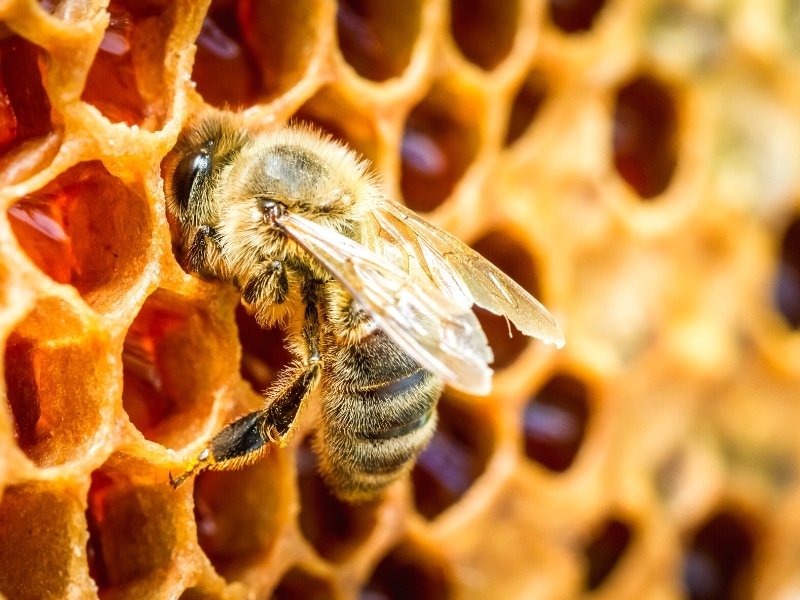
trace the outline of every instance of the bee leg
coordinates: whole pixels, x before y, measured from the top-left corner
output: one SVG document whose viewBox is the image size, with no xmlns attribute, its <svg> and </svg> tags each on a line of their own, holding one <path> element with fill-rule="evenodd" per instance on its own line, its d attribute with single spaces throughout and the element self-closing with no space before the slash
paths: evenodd
<svg viewBox="0 0 800 600">
<path fill-rule="evenodd" d="M 217 232 L 214 228 L 209 225 L 201 225 L 196 231 L 192 238 L 187 252 L 185 258 L 185 267 L 191 272 L 199 274 L 205 277 L 212 277 L 217 274 L 214 264 L 220 260 L 220 251 Z"/>
<path fill-rule="evenodd" d="M 242 299 L 247 305 L 276 304 L 282 304 L 288 296 L 289 288 L 287 273 L 282 262 L 277 260 L 260 262 L 257 272 L 247 280 L 242 290 Z"/>
</svg>

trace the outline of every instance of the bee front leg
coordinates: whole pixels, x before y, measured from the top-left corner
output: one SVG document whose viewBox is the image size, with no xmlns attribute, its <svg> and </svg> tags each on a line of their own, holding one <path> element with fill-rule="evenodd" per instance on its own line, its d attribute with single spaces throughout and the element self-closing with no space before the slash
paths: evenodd
<svg viewBox="0 0 800 600">
<path fill-rule="evenodd" d="M 185 256 L 185 268 L 191 272 L 196 273 L 204 277 L 215 277 L 219 275 L 219 271 L 216 267 L 221 259 L 220 247 L 216 230 L 209 225 L 201 225 L 196 231 L 192 238 Z"/>
<path fill-rule="evenodd" d="M 289 290 L 289 284 L 286 270 L 282 262 L 275 260 L 261 262 L 256 271 L 245 283 L 242 289 L 242 298 L 245 304 L 252 306 L 281 304 L 286 300 Z"/>
</svg>

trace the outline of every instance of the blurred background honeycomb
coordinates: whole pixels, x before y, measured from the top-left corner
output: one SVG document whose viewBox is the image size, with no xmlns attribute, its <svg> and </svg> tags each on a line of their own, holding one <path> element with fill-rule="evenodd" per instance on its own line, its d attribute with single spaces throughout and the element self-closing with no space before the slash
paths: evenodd
<svg viewBox="0 0 800 600">
<path fill-rule="evenodd" d="M 0 4 L 0 245 L 0 303 L 5 399 L 0 414 L 0 591 L 7 600 L 64 598 L 445 599 L 797 599 L 800 595 L 800 11 L 799 0 L 236 0 L 112 0 L 3 0 Z M 560 352 L 519 335 L 509 338 L 503 319 L 480 314 L 497 357 L 494 392 L 485 399 L 445 393 L 439 431 L 408 480 L 371 505 L 349 506 L 332 498 L 318 476 L 308 442 L 313 415 L 290 446 L 239 472 L 205 473 L 175 492 L 167 481 L 227 420 L 260 406 L 260 393 L 286 359 L 279 331 L 262 331 L 241 308 L 231 287 L 191 278 L 175 263 L 159 165 L 189 117 L 210 108 L 246 110 L 250 122 L 271 128 L 291 117 L 315 123 L 373 160 L 391 194 L 473 245 L 541 299 L 561 322 L 569 344 Z"/>
</svg>

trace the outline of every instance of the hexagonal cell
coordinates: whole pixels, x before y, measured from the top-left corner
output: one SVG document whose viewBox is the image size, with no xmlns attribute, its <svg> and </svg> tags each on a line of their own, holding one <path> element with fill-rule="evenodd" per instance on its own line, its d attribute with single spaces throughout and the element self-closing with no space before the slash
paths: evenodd
<svg viewBox="0 0 800 600">
<path fill-rule="evenodd" d="M 293 567 L 284 575 L 272 595 L 272 600 L 333 600 L 337 597 L 331 583 L 299 567 Z"/>
<path fill-rule="evenodd" d="M 563 472 L 570 468 L 582 444 L 589 416 L 588 392 L 585 386 L 579 379 L 567 374 L 556 374 L 545 384 L 525 406 L 523 418 L 525 451 L 528 458 L 555 472 Z"/>
<path fill-rule="evenodd" d="M 412 598 L 416 600 L 445 600 L 455 597 L 450 583 L 451 577 L 448 567 L 441 557 L 434 554 L 430 549 L 411 542 L 403 542 L 387 554 L 376 567 L 361 594 L 361 600 L 404 600 Z"/>
<path fill-rule="evenodd" d="M 781 244 L 780 261 L 776 276 L 776 280 L 773 295 L 776 307 L 789 327 L 797 330 L 800 326 L 800 217 L 795 217 L 786 229 Z"/>
<path fill-rule="evenodd" d="M 752 596 L 753 563 L 756 546 L 756 540 L 750 526 L 737 515 L 727 511 L 723 511 L 711 517 L 701 526 L 688 546 L 683 565 L 683 586 L 688 598 L 692 600 L 721 600 L 729 598 L 747 598 Z"/>
<path fill-rule="evenodd" d="M 428 519 L 433 519 L 458 501 L 482 474 L 494 450 L 495 434 L 492 428 L 493 416 L 487 407 L 473 406 L 460 403 L 452 399 L 445 393 L 439 403 L 438 410 L 439 420 L 436 432 L 428 447 L 420 456 L 412 472 L 415 505 L 418 511 Z"/>
<path fill-rule="evenodd" d="M 619 174 L 636 192 L 642 199 L 650 199 L 664 192 L 668 186 L 676 168 L 678 155 L 678 114 L 673 95 L 664 83 L 649 75 L 639 75 L 622 86 L 617 93 L 613 118 L 613 147 L 614 165 Z"/>
<path fill-rule="evenodd" d="M 358 504 L 348 504 L 336 498 L 319 474 L 317 456 L 312 452 L 308 439 L 298 450 L 297 461 L 298 481 L 301 503 L 299 522 L 304 537 L 309 540 L 323 558 L 332 561 L 342 561 L 351 555 L 372 532 L 377 521 L 376 517 L 377 501 Z"/>
<path fill-rule="evenodd" d="M 483 112 L 482 108 L 477 101 L 441 82 L 433 87 L 428 94 L 409 114 L 405 126 L 401 148 L 401 188 L 406 204 L 414 210 L 421 212 L 431 211 L 447 199 L 477 155 L 481 141 L 479 126 Z"/>
<path fill-rule="evenodd" d="M 236 309 L 236 320 L 241 348 L 241 356 L 240 371 L 243 378 L 250 383 L 254 391 L 261 393 L 275 380 L 281 368 L 289 364 L 293 357 L 286 347 L 286 335 L 280 327 L 264 328 L 260 326 L 252 315 L 248 314 L 243 305 L 239 304 Z"/>
<path fill-rule="evenodd" d="M 105 599 L 154 597 L 167 586 L 167 575 L 177 543 L 178 533 L 175 528 L 179 521 L 175 492 L 165 480 L 152 481 L 146 476 L 136 476 L 130 470 L 105 467 L 93 473 L 89 491 L 86 518 L 89 535 L 87 550 L 90 575 L 99 589 L 100 597 Z"/>
<path fill-rule="evenodd" d="M 337 14 L 337 32 L 340 49 L 345 59 L 361 76 L 374 81 L 383 81 L 401 75 L 410 61 L 414 43 L 419 33 L 422 5 L 421 0 L 414 0 L 410 2 L 366 0 L 339 0 Z"/>
<path fill-rule="evenodd" d="M 41 302 L 34 310 L 9 336 L 5 349 L 4 370 L 7 400 L 14 420 L 18 445 L 33 462 L 42 467 L 80 460 L 88 449 L 96 445 L 99 427 L 110 409 L 107 390 L 115 388 L 114 373 L 110 371 L 106 359 L 108 341 L 103 334 L 73 316 L 56 300 Z"/>
<path fill-rule="evenodd" d="M 632 533 L 628 525 L 618 519 L 611 519 L 602 525 L 595 537 L 585 546 L 583 551 L 586 563 L 586 589 L 590 591 L 598 589 L 609 577 L 629 546 L 632 537 Z"/>
<path fill-rule="evenodd" d="M 254 55 L 242 40 L 243 36 L 238 14 L 238 3 L 230 0 L 215 0 L 211 5 L 196 42 L 197 49 L 192 76 L 197 85 L 197 89 L 205 101 L 217 107 L 230 107 L 234 109 L 240 109 L 255 103 L 262 88 L 261 75 Z"/>
<path fill-rule="evenodd" d="M 123 347 L 123 406 L 131 421 L 146 438 L 170 448 L 179 448 L 196 440 L 201 433 L 204 422 L 211 412 L 215 393 L 231 370 L 235 370 L 235 352 L 231 347 L 236 342 L 223 333 L 222 326 L 214 321 L 205 310 L 175 294 L 164 290 L 158 290 L 148 298 L 128 330 Z"/>
<path fill-rule="evenodd" d="M 261 458 L 254 464 L 239 470 L 202 472 L 196 479 L 194 492 L 195 516 L 199 544 L 218 572 L 229 581 L 238 580 L 244 576 L 245 572 L 268 553 L 289 521 L 288 508 L 286 463 L 281 450 L 274 449 L 269 454 Z"/>
<path fill-rule="evenodd" d="M 519 0 L 511 0 L 503 2 L 493 2 L 489 0 L 451 0 L 451 32 L 456 43 L 463 55 L 471 62 L 486 70 L 494 69 L 508 54 L 513 46 L 519 15 Z"/>
<path fill-rule="evenodd" d="M 371 117 L 352 105 L 342 94 L 330 87 L 322 88 L 295 113 L 294 119 L 311 123 L 338 140 L 343 142 L 369 160 L 373 161 L 377 158 L 379 141 L 374 122 Z M 342 115 L 347 115 L 346 119 L 342 119 Z"/>
<path fill-rule="evenodd" d="M 538 70 L 534 70 L 528 76 L 523 83 L 514 98 L 509 118 L 504 145 L 509 146 L 523 136 L 539 112 L 546 99 L 548 92 L 548 83 L 545 74 Z"/>
<path fill-rule="evenodd" d="M 548 4 L 550 19 L 558 28 L 567 33 L 578 33 L 588 31 L 593 25 L 598 15 L 606 4 L 606 0 L 549 0 Z"/>
<path fill-rule="evenodd" d="M 165 86 L 164 71 L 167 39 L 174 25 L 173 4 L 154 1 L 138 2 L 126 0 L 112 0 L 108 7 L 109 23 L 88 75 L 81 99 L 94 106 L 112 122 L 122 122 L 155 130 L 161 126 L 164 117 L 165 101 L 162 97 Z"/>
<path fill-rule="evenodd" d="M 82 578 L 75 572 L 85 566 L 78 565 L 80 554 L 76 554 L 75 547 L 83 532 L 79 509 L 68 495 L 37 484 L 26 484 L 6 488 L 0 504 L 0 592 L 6 598 L 18 600 L 55 600 L 67 597 L 70 586 L 74 595 L 79 589 Z"/>
<path fill-rule="evenodd" d="M 142 275 L 148 259 L 147 252 L 153 232 L 147 200 L 142 190 L 133 190 L 108 172 L 100 162 L 92 161 L 71 168 L 41 189 L 18 200 L 8 210 L 9 220 L 18 242 L 37 267 L 57 282 L 73 285 L 92 308 L 101 312 L 112 311 L 119 308 L 119 302 Z"/>
<path fill-rule="evenodd" d="M 488 233 L 472 244 L 472 248 L 499 268 L 535 297 L 540 295 L 535 262 L 526 248 L 514 238 L 513 234 L 507 231 L 497 230 Z M 480 321 L 494 354 L 493 368 L 502 369 L 512 364 L 528 346 L 531 339 L 520 332 L 502 316 L 494 314 L 477 306 L 475 311 Z M 510 331 L 514 334 L 509 336 Z"/>
</svg>

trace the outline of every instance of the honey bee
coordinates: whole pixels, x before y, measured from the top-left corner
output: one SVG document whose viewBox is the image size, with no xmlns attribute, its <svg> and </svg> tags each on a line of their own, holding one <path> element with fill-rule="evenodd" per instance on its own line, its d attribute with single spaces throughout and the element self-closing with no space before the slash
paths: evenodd
<svg viewBox="0 0 800 600">
<path fill-rule="evenodd" d="M 516 283 L 465 244 L 384 195 L 366 163 L 350 149 L 304 125 L 291 125 L 273 132 L 250 132 L 235 116 L 211 116 L 187 127 L 164 163 L 167 204 L 179 231 L 180 255 L 188 272 L 233 283 L 240 290 L 242 303 L 262 326 L 284 325 L 293 361 L 266 392 L 265 407 L 226 425 L 172 483 L 175 487 L 203 469 L 235 468 L 254 461 L 272 445 L 285 446 L 314 390 L 318 390 L 319 418 L 313 441 L 323 478 L 339 497 L 353 502 L 372 498 L 409 470 L 435 431 L 437 402 L 444 384 L 480 396 L 490 392 L 492 351 L 471 307 L 476 304 L 507 318 L 525 334 L 562 347 L 565 339 L 550 312 Z"/>
</svg>

